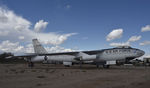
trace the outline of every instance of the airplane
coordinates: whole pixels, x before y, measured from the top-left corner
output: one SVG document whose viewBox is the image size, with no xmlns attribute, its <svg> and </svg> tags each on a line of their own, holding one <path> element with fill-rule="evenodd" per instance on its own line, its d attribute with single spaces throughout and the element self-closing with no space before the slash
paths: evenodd
<svg viewBox="0 0 150 88">
<path fill-rule="evenodd" d="M 79 65 L 81 66 L 85 63 L 97 65 L 95 66 L 99 67 L 99 65 L 103 65 L 104 68 L 109 68 L 110 65 L 114 65 L 116 64 L 118 60 L 122 60 L 129 61 L 133 59 L 144 55 L 145 53 L 144 51 L 139 49 L 133 48 L 129 46 L 121 46 L 113 48 L 107 49 L 98 50 L 86 51 L 82 51 L 66 52 L 48 53 L 45 49 L 40 43 L 38 40 L 39 39 L 33 39 L 32 41 L 35 53 L 33 53 L 25 55 L 17 56 L 18 57 L 22 57 L 27 61 L 29 62 L 29 67 L 30 67 L 34 66 L 34 62 L 51 61 L 58 61 L 63 63 L 63 65 L 67 66 L 71 66 L 75 63 L 81 64 Z"/>
</svg>

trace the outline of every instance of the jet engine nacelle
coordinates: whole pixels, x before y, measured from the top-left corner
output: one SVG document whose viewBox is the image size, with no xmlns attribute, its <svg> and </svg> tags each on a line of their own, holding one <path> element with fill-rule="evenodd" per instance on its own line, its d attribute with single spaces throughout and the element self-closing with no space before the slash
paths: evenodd
<svg viewBox="0 0 150 88">
<path fill-rule="evenodd" d="M 35 62 L 40 62 L 45 60 L 45 56 L 37 56 L 30 59 L 32 60 L 30 61 Z"/>
<path fill-rule="evenodd" d="M 78 53 L 75 59 L 77 60 L 81 60 L 85 61 L 94 60 L 96 59 L 96 55 L 89 55 L 85 53 L 81 52 L 79 53 Z"/>
<path fill-rule="evenodd" d="M 96 55 L 89 55 L 88 56 L 84 56 L 80 57 L 83 58 L 81 59 L 85 61 L 94 60 L 96 59 Z"/>
</svg>

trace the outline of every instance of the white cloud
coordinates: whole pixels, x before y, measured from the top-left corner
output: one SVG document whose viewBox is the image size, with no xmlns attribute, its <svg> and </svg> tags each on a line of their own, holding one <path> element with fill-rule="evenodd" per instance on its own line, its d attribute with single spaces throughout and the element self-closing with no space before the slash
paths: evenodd
<svg viewBox="0 0 150 88">
<path fill-rule="evenodd" d="M 43 43 L 44 44 L 48 44 L 57 45 L 62 44 L 65 40 L 69 39 L 67 38 L 73 35 L 74 35 L 78 34 L 76 33 L 62 34 L 62 35 L 54 33 L 46 33 L 48 34 L 43 33 L 39 33 L 36 35 L 34 36 L 39 39 L 39 41 Z"/>
<path fill-rule="evenodd" d="M 146 31 L 150 31 L 150 25 L 146 25 L 146 26 L 141 28 L 141 31 L 144 32 Z"/>
<path fill-rule="evenodd" d="M 19 42 L 13 43 L 8 40 L 4 41 L 0 44 L 0 51 L 3 52 L 14 52 L 14 53 L 18 52 L 22 52 L 22 49 L 24 49 L 24 47 L 19 45 Z"/>
<path fill-rule="evenodd" d="M 46 47 L 46 50 L 51 53 L 51 52 L 55 53 L 53 52 L 67 52 L 76 51 L 72 49 L 67 48 L 69 49 L 65 49 L 64 47 L 58 46 L 55 46 L 51 47 Z"/>
<path fill-rule="evenodd" d="M 10 31 L 5 30 L 1 30 L 0 32 L 0 36 L 7 36 L 9 32 Z"/>
<path fill-rule="evenodd" d="M 66 8 L 69 9 L 71 8 L 71 5 L 67 4 L 69 5 L 66 5 Z"/>
<path fill-rule="evenodd" d="M 30 42 L 33 38 L 37 38 L 45 42 L 47 42 L 47 44 L 51 44 L 56 45 L 63 43 L 64 41 L 68 39 L 68 37 L 69 37 L 76 34 L 76 33 L 60 34 L 51 32 L 49 33 L 38 33 L 34 31 L 31 28 L 30 30 L 31 26 L 31 22 L 22 17 L 15 14 L 14 12 L 7 9 L 4 9 L 0 7 L 0 38 L 1 42 L 3 40 L 8 40 L 17 42 L 18 41 L 21 39 L 22 39 L 26 42 Z M 35 28 L 35 29 L 39 31 L 39 30 L 44 29 L 47 25 L 49 23 L 42 21 L 44 20 L 40 20 L 40 21 L 36 23 Z M 24 36 L 24 38 L 22 37 L 20 36 Z"/>
<path fill-rule="evenodd" d="M 130 42 L 134 42 L 140 40 L 141 38 L 141 36 L 134 36 L 130 37 L 128 41 Z"/>
<path fill-rule="evenodd" d="M 19 36 L 19 39 L 22 40 L 24 39 L 24 36 Z"/>
<path fill-rule="evenodd" d="M 18 53 L 22 54 L 20 53 L 34 53 L 33 45 L 32 44 L 28 44 L 24 46 L 20 45 L 20 43 L 18 42 L 10 42 L 9 40 L 5 40 L 7 41 L 2 41 L 4 42 L 0 43 L 0 52 L 11 52 L 15 54 Z M 75 51 L 75 50 L 67 48 L 69 49 L 66 49 L 66 48 L 59 46 L 55 46 L 51 47 L 44 47 L 49 53 L 60 52 L 68 52 Z"/>
<path fill-rule="evenodd" d="M 71 33 L 61 34 L 52 32 L 46 33 L 44 33 L 38 32 L 46 28 L 48 24 L 48 22 L 44 22 L 44 20 L 40 20 L 40 21 L 36 23 L 34 29 L 31 29 L 32 23 L 24 18 L 15 14 L 13 11 L 0 7 L 0 42 L 2 42 L 0 47 L 1 47 L 3 51 L 13 51 L 13 49 L 8 46 L 11 49 L 8 49 L 2 44 L 7 43 L 9 44 L 13 46 L 14 43 L 14 52 L 20 52 L 21 49 L 26 52 L 28 50 L 25 50 L 30 48 L 29 52 L 30 51 L 32 51 L 31 48 L 31 47 L 23 45 L 24 46 L 18 44 L 22 44 L 17 41 L 23 40 L 20 42 L 24 42 L 28 43 L 31 42 L 33 38 L 36 38 L 42 41 L 42 43 L 47 44 L 57 45 L 61 44 L 71 36 L 74 35 L 78 34 L 76 33 Z M 7 39 L 7 42 L 6 41 Z"/>
<path fill-rule="evenodd" d="M 132 42 L 135 42 L 141 39 L 141 36 L 133 36 L 129 38 L 128 41 L 120 43 L 110 43 L 110 46 L 116 47 L 121 46 L 130 46 L 131 41 Z"/>
<path fill-rule="evenodd" d="M 90 39 L 87 37 L 82 37 L 83 41 L 84 40 Z"/>
<path fill-rule="evenodd" d="M 150 45 L 150 41 L 145 41 L 139 44 L 142 46 L 147 45 Z"/>
<path fill-rule="evenodd" d="M 150 58 L 150 54 L 146 54 L 142 57 L 145 58 Z"/>
<path fill-rule="evenodd" d="M 106 40 L 109 41 L 116 39 L 117 39 L 121 38 L 123 33 L 123 29 L 119 28 L 121 29 L 115 29 L 107 35 Z"/>
<path fill-rule="evenodd" d="M 34 50 L 32 44 L 28 44 L 24 46 L 20 45 L 20 43 L 18 42 L 11 42 L 8 40 L 4 41 L 3 40 L 1 44 L 0 42 L 0 52 L 11 52 L 15 54 L 18 53 L 34 53 Z"/>
<path fill-rule="evenodd" d="M 143 55 L 143 56 L 135 58 L 135 59 L 142 60 L 143 62 L 144 58 L 150 58 L 150 54 L 148 53 L 146 54 Z"/>
<path fill-rule="evenodd" d="M 43 30 L 47 27 L 48 23 L 49 22 L 44 22 L 44 20 L 38 20 L 40 21 L 36 23 L 34 27 L 34 31 L 37 32 L 41 32 L 41 30 Z"/>
<path fill-rule="evenodd" d="M 116 47 L 121 46 L 130 46 L 130 43 L 128 42 L 124 42 L 126 43 L 110 43 L 110 46 Z"/>
</svg>

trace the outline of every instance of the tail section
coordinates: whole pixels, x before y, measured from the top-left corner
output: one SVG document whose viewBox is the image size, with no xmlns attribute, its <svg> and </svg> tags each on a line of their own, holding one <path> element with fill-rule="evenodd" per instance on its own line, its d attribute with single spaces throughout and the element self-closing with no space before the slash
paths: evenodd
<svg viewBox="0 0 150 88">
<path fill-rule="evenodd" d="M 45 49 L 40 43 L 37 39 L 33 39 L 32 41 L 34 49 L 34 52 L 38 54 L 43 54 L 48 53 Z"/>
</svg>

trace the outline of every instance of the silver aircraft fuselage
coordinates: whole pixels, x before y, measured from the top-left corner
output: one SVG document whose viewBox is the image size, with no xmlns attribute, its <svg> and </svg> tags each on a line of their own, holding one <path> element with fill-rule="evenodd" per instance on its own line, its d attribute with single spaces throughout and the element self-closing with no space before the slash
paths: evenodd
<svg viewBox="0 0 150 88">
<path fill-rule="evenodd" d="M 82 60 L 85 61 L 96 61 L 94 62 L 98 61 L 96 62 L 103 61 L 110 61 L 121 60 L 126 59 L 131 60 L 135 58 L 139 57 L 145 54 L 145 52 L 139 49 L 128 47 L 129 48 L 124 48 L 120 47 L 122 48 L 113 48 L 100 50 L 86 51 L 81 51 L 89 56 L 87 56 L 87 57 Z M 70 62 L 80 62 L 74 58 L 76 58 L 76 56 L 72 55 L 54 55 L 52 56 L 47 56 L 47 60 L 50 61 L 55 61 Z M 44 56 L 37 56 L 33 58 L 32 57 L 32 62 L 42 61 L 44 60 Z"/>
<path fill-rule="evenodd" d="M 132 48 L 129 46 L 122 46 L 114 48 L 98 50 L 87 51 L 83 51 L 67 52 L 60 52 L 52 53 L 48 53 L 46 50 L 40 43 L 37 39 L 33 39 L 32 42 L 33 42 L 34 52 L 36 52 L 30 55 L 23 55 L 18 57 L 25 57 L 27 61 L 31 63 L 32 66 L 33 62 L 37 62 L 44 61 L 48 62 L 49 61 L 63 62 L 64 65 L 70 65 L 70 66 L 74 63 L 90 63 L 95 64 L 97 65 L 101 63 L 99 62 L 105 62 L 105 63 L 101 65 L 110 65 L 117 64 L 115 63 L 119 60 L 125 60 L 126 62 L 133 59 L 141 56 L 145 54 L 145 52 L 139 49 L 133 48 Z"/>
</svg>

